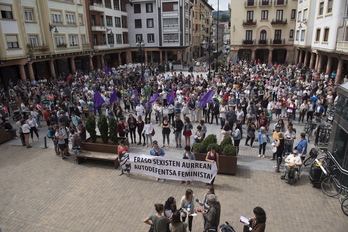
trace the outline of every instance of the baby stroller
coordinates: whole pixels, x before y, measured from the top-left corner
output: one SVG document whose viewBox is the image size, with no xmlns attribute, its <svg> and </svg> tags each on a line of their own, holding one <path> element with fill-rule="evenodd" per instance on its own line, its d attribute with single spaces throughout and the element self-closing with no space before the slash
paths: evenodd
<svg viewBox="0 0 348 232">
<path fill-rule="evenodd" d="M 11 104 L 10 106 L 12 114 L 12 118 L 14 122 L 15 120 L 15 122 L 19 120 L 21 117 L 21 113 L 17 105 L 18 104 Z"/>
</svg>

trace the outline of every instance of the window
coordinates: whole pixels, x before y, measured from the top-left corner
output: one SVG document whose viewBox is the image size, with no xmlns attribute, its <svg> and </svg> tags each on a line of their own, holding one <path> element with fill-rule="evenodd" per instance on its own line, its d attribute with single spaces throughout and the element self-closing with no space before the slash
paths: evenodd
<svg viewBox="0 0 348 232">
<path fill-rule="evenodd" d="M 85 36 L 86 35 L 81 35 L 81 44 L 85 44 L 86 43 Z"/>
<path fill-rule="evenodd" d="M 33 22 L 34 21 L 33 14 L 33 9 L 27 8 L 24 9 L 25 13 L 25 21 L 29 22 Z"/>
<path fill-rule="evenodd" d="M 248 41 L 252 40 L 252 30 L 246 30 L 246 35 L 245 40 L 250 40 Z"/>
<path fill-rule="evenodd" d="M 154 26 L 153 19 L 147 19 L 147 28 L 153 28 Z"/>
<path fill-rule="evenodd" d="M 53 11 L 52 14 L 52 23 L 57 24 L 62 24 L 62 19 L 61 12 L 59 12 Z"/>
<path fill-rule="evenodd" d="M 14 48 L 19 48 L 18 39 L 17 40 L 17 35 L 7 35 L 6 38 L 7 45 L 9 49 Z"/>
<path fill-rule="evenodd" d="M 133 8 L 134 6 L 134 13 L 141 13 L 141 5 L 139 4 L 134 4 Z"/>
<path fill-rule="evenodd" d="M 122 16 L 122 28 L 127 28 L 127 16 Z M 128 44 L 128 39 L 127 42 Z"/>
<path fill-rule="evenodd" d="M 121 28 L 119 27 L 121 27 L 121 18 L 119 17 L 115 17 L 115 27 Z"/>
<path fill-rule="evenodd" d="M 106 17 L 106 25 L 110 27 L 113 27 L 112 17 Z"/>
<path fill-rule="evenodd" d="M 321 15 L 323 15 L 324 2 L 321 2 L 319 5 L 319 10 L 318 14 Z"/>
<path fill-rule="evenodd" d="M 262 30 L 260 33 L 260 40 L 266 40 L 267 36 L 267 34 L 266 30 Z"/>
<path fill-rule="evenodd" d="M 179 38 L 178 34 L 165 34 L 163 35 L 164 41 L 165 42 L 179 42 Z"/>
<path fill-rule="evenodd" d="M 116 34 L 116 43 L 118 44 L 122 44 L 122 35 L 120 34 Z"/>
<path fill-rule="evenodd" d="M 72 13 L 68 13 L 66 14 L 67 24 L 73 25 L 76 25 L 75 19 L 75 15 Z"/>
<path fill-rule="evenodd" d="M 142 34 L 137 34 L 135 35 L 136 37 L 136 41 L 135 39 L 136 42 L 143 41 L 143 37 Z"/>
<path fill-rule="evenodd" d="M 307 15 L 308 9 L 304 9 L 303 14 L 303 21 L 306 22 L 307 20 Z"/>
<path fill-rule="evenodd" d="M 327 13 L 332 13 L 333 0 L 328 0 Z"/>
<path fill-rule="evenodd" d="M 79 43 L 78 41 L 78 37 L 75 35 L 70 35 L 69 38 L 70 47 L 77 47 Z"/>
<path fill-rule="evenodd" d="M 135 28 L 142 28 L 142 24 L 141 19 L 135 19 Z"/>
<path fill-rule="evenodd" d="M 304 41 L 305 37 L 305 30 L 301 30 L 301 41 Z"/>
<path fill-rule="evenodd" d="M 178 27 L 178 18 L 163 18 L 163 27 Z"/>
<path fill-rule="evenodd" d="M 65 37 L 63 36 L 55 36 L 55 40 L 56 44 L 57 47 L 61 47 L 66 45 L 65 41 Z"/>
<path fill-rule="evenodd" d="M 247 0 L 247 6 L 254 6 L 254 2 L 255 4 L 254 0 Z"/>
<path fill-rule="evenodd" d="M 112 34 L 108 34 L 107 36 L 108 40 L 108 44 L 115 44 L 114 37 L 114 35 Z"/>
<path fill-rule="evenodd" d="M 324 36 L 323 41 L 327 42 L 328 41 L 329 33 L 329 28 L 325 28 L 324 31 Z"/>
<path fill-rule="evenodd" d="M 301 20 L 302 15 L 302 11 L 299 11 L 298 13 L 298 17 L 297 21 L 300 22 Z"/>
<path fill-rule="evenodd" d="M 123 34 L 123 44 L 128 44 L 128 32 L 123 32 L 122 36 Z"/>
<path fill-rule="evenodd" d="M 98 45 L 98 38 L 97 34 L 93 34 L 93 45 Z"/>
<path fill-rule="evenodd" d="M 176 11 L 178 11 L 178 4 L 173 2 L 169 2 L 171 3 L 163 3 L 163 9 L 162 7 L 163 12 Z"/>
<path fill-rule="evenodd" d="M 118 0 L 114 0 L 114 10 L 120 10 L 120 5 Z"/>
<path fill-rule="evenodd" d="M 262 10 L 261 13 L 261 20 L 267 20 L 268 18 L 268 10 Z"/>
<path fill-rule="evenodd" d="M 83 15 L 81 14 L 78 15 L 79 25 L 84 25 L 83 20 Z"/>
<path fill-rule="evenodd" d="M 151 3 L 147 3 L 146 6 L 146 12 L 148 13 L 152 13 L 153 11 L 153 4 Z"/>
<path fill-rule="evenodd" d="M 289 38 L 292 39 L 293 39 L 294 34 L 294 30 L 292 28 L 289 33 Z"/>
<path fill-rule="evenodd" d="M 0 5 L 1 17 L 3 19 L 13 19 L 12 9 L 10 5 Z"/>
<path fill-rule="evenodd" d="M 292 9 L 291 12 L 291 19 L 295 19 L 296 17 L 296 9 Z"/>
<path fill-rule="evenodd" d="M 320 41 L 320 38 L 321 30 L 319 27 L 316 31 L 316 34 L 315 41 Z"/>
<path fill-rule="evenodd" d="M 253 21 L 253 11 L 247 11 L 247 19 L 248 23 L 249 21 Z"/>
<path fill-rule="evenodd" d="M 91 26 L 96 26 L 96 16 L 95 15 L 91 15 Z"/>
<path fill-rule="evenodd" d="M 275 30 L 275 32 L 274 39 L 277 40 L 281 40 L 281 30 Z"/>
<path fill-rule="evenodd" d="M 262 5 L 269 5 L 269 0 L 262 0 Z"/>
<path fill-rule="evenodd" d="M 30 37 L 29 35 L 30 46 L 34 47 L 37 46 L 38 46 L 38 37 L 35 35 L 31 35 Z"/>
<path fill-rule="evenodd" d="M 277 10 L 276 13 L 276 21 L 282 21 L 283 19 L 283 10 Z"/>
<path fill-rule="evenodd" d="M 295 40 L 298 41 L 299 35 L 299 30 L 296 30 Z"/>
<path fill-rule="evenodd" d="M 147 42 L 150 43 L 154 43 L 155 42 L 154 39 L 154 34 L 147 34 Z"/>
</svg>

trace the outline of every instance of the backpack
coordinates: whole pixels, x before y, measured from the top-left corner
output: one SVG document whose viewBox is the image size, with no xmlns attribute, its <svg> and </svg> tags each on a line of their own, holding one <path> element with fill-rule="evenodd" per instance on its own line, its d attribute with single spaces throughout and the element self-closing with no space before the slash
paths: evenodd
<svg viewBox="0 0 348 232">
<path fill-rule="evenodd" d="M 74 137 L 74 145 L 77 146 L 81 146 L 83 141 L 82 140 L 81 136 L 79 134 L 75 134 Z"/>
<path fill-rule="evenodd" d="M 46 133 L 46 135 L 48 138 L 52 138 L 54 136 L 55 132 L 55 130 L 51 127 L 49 128 L 48 129 Z"/>
</svg>

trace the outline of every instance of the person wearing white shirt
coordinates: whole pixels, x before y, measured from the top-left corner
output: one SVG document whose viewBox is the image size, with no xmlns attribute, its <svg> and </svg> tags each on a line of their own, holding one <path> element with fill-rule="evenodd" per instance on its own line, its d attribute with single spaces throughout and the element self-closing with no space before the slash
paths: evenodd
<svg viewBox="0 0 348 232">
<path fill-rule="evenodd" d="M 142 134 L 144 134 L 146 138 L 146 144 L 147 144 L 146 148 L 147 148 L 153 143 L 152 140 L 152 132 L 154 129 L 153 124 L 149 121 L 151 120 L 147 118 L 145 121 L 145 124 L 143 129 Z"/>
<path fill-rule="evenodd" d="M 143 117 L 144 108 L 140 103 L 139 101 L 136 107 L 136 112 L 138 118 L 140 116 Z"/>
<path fill-rule="evenodd" d="M 285 160 L 285 167 L 287 171 L 289 180 L 288 182 L 290 183 L 294 183 L 295 181 L 295 171 L 298 171 L 300 166 L 302 165 L 301 157 L 299 156 L 298 155 L 298 151 L 296 150 L 294 150 L 293 153 L 288 156 Z M 282 176 L 282 179 L 286 178 L 284 177 L 286 176 Z"/>
</svg>

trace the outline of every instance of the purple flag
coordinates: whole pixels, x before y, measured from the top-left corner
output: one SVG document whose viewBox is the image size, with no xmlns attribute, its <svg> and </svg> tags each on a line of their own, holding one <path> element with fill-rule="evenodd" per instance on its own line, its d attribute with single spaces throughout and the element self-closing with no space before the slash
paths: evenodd
<svg viewBox="0 0 348 232">
<path fill-rule="evenodd" d="M 136 88 L 134 88 L 134 99 L 135 103 L 138 103 L 139 101 L 139 96 L 138 92 Z"/>
<path fill-rule="evenodd" d="M 149 101 L 148 104 L 151 104 L 157 100 L 158 96 L 158 92 L 157 92 L 154 94 L 153 95 Z"/>
<path fill-rule="evenodd" d="M 99 92 L 97 90 L 94 94 L 94 103 L 95 109 L 99 108 L 105 101 L 104 100 L 101 96 Z"/>
<path fill-rule="evenodd" d="M 109 66 L 104 66 L 104 72 L 107 74 L 109 74 L 110 70 L 108 67 Z"/>
<path fill-rule="evenodd" d="M 114 102 L 118 100 L 116 91 L 115 89 L 110 97 L 110 103 L 112 106 L 113 102 Z"/>
<path fill-rule="evenodd" d="M 169 105 L 173 103 L 175 95 L 173 89 L 171 92 L 167 97 L 167 102 Z"/>
<path fill-rule="evenodd" d="M 210 102 L 213 96 L 214 92 L 213 88 L 212 90 L 211 88 L 206 94 L 202 95 L 201 99 L 200 100 L 200 106 L 203 107 L 209 102 Z"/>
</svg>

